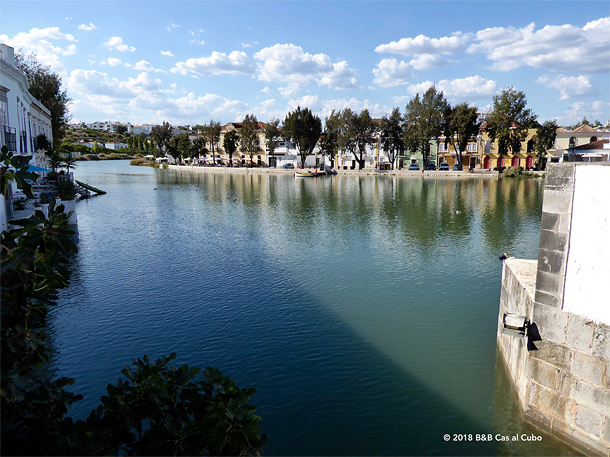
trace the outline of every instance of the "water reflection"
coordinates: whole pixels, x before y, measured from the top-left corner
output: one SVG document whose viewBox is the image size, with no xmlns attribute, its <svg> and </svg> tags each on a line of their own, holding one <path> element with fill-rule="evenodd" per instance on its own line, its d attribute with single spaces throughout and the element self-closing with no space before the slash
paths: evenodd
<svg viewBox="0 0 610 457">
<path fill-rule="evenodd" d="M 255 399 L 271 439 L 266 453 L 290 455 L 367 454 L 401 455 L 496 454 L 497 443 L 446 443 L 442 438 L 443 433 L 494 433 L 495 338 L 500 276 L 499 250 L 534 259 L 537 249 L 542 187 L 536 181 L 527 187 L 519 182 L 427 180 L 385 176 L 346 177 L 299 180 L 286 176 L 249 173 L 229 174 L 147 169 L 109 164 L 85 164 L 78 169 L 85 181 L 110 193 L 79 205 L 80 241 L 79 272 L 53 316 L 59 355 L 56 364 L 63 375 L 77 377 L 77 390 L 90 393 L 84 404 L 116 377 L 123 364 L 146 353 L 153 357 L 175 350 L 187 363 L 218 366 L 240 384 L 259 388 Z"/>
</svg>

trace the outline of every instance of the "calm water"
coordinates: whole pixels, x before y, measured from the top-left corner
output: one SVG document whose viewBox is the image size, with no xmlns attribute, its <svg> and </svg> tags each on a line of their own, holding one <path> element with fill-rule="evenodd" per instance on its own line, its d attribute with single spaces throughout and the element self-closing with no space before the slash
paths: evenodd
<svg viewBox="0 0 610 457">
<path fill-rule="evenodd" d="M 133 167 L 123 162 L 79 162 L 76 177 L 109 193 L 78 204 L 79 250 L 69 288 L 63 291 L 51 319 L 57 373 L 76 378 L 74 390 L 86 396 L 72 410 L 80 418 L 96 406 L 108 383 L 117 381 L 121 367 L 146 353 L 151 359 L 177 351 L 179 363 L 217 367 L 243 387 L 257 387 L 254 401 L 269 439 L 266 455 L 424 455 L 565 454 L 570 451 L 545 434 L 542 443 L 444 442 L 443 434 L 542 434 L 522 423 L 502 365 L 497 363 L 495 338 L 501 275 L 501 252 L 530 259 L 537 256 L 543 187 L 538 181 L 454 180 L 363 176 L 295 180 L 291 175 L 215 174 Z"/>
</svg>

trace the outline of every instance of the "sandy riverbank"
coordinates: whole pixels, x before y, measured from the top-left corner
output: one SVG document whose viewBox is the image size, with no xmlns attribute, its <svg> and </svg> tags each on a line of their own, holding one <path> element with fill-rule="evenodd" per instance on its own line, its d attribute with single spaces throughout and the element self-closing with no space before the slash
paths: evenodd
<svg viewBox="0 0 610 457">
<path fill-rule="evenodd" d="M 476 178 L 497 179 L 499 175 L 496 171 L 483 170 L 465 171 L 418 171 L 400 170 L 378 171 L 374 169 L 365 169 L 361 170 L 337 170 L 338 175 L 361 176 L 369 175 L 374 176 L 393 176 L 427 178 L 461 178 L 465 179 Z M 267 168 L 247 168 L 213 167 L 182 165 L 169 165 L 170 169 L 185 170 L 196 172 L 215 173 L 242 173 L 265 174 L 283 174 L 294 175 L 295 169 Z M 539 176 L 544 176 L 544 172 L 531 172 Z"/>
</svg>

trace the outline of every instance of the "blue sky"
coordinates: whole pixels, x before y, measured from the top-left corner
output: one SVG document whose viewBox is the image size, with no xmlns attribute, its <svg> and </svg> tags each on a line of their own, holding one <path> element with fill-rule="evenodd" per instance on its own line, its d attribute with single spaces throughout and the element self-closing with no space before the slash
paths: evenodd
<svg viewBox="0 0 610 457">
<path fill-rule="evenodd" d="M 410 98 L 434 84 L 454 103 L 465 101 L 484 110 L 502 90 L 512 86 L 526 93 L 529 107 L 543 120 L 556 119 L 560 125 L 571 125 L 585 117 L 605 123 L 610 117 L 610 3 L 606 1 L 389 1 L 183 1 L 26 1 L 4 0 L 0 6 L 0 41 L 28 53 L 33 51 L 39 60 L 60 74 L 72 100 L 72 121 L 92 122 L 106 120 L 137 123 L 204 124 L 213 119 L 222 123 L 241 120 L 245 114 L 254 113 L 260 120 L 281 119 L 296 106 L 307 107 L 323 118 L 333 111 L 349 107 L 358 112 L 367 107 L 374 117 L 382 117 L 396 105 L 403 111 Z"/>
</svg>

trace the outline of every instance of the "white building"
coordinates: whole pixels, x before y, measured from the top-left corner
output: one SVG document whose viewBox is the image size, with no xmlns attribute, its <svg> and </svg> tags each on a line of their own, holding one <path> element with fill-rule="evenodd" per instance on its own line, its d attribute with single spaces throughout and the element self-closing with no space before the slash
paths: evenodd
<svg viewBox="0 0 610 457">
<path fill-rule="evenodd" d="M 15 155 L 32 156 L 31 165 L 48 169 L 48 161 L 44 151 L 38 148 L 36 139 L 38 135 L 45 135 L 48 141 L 52 144 L 53 140 L 52 136 L 51 113 L 42 103 L 31 95 L 28 90 L 29 86 L 26 76 L 16 66 L 13 48 L 3 43 L 0 46 L 0 146 L 6 146 Z M 12 214 L 12 187 L 5 197 L 4 204 L 0 205 L 0 222 L 3 231 L 6 227 L 6 221 Z"/>
</svg>

